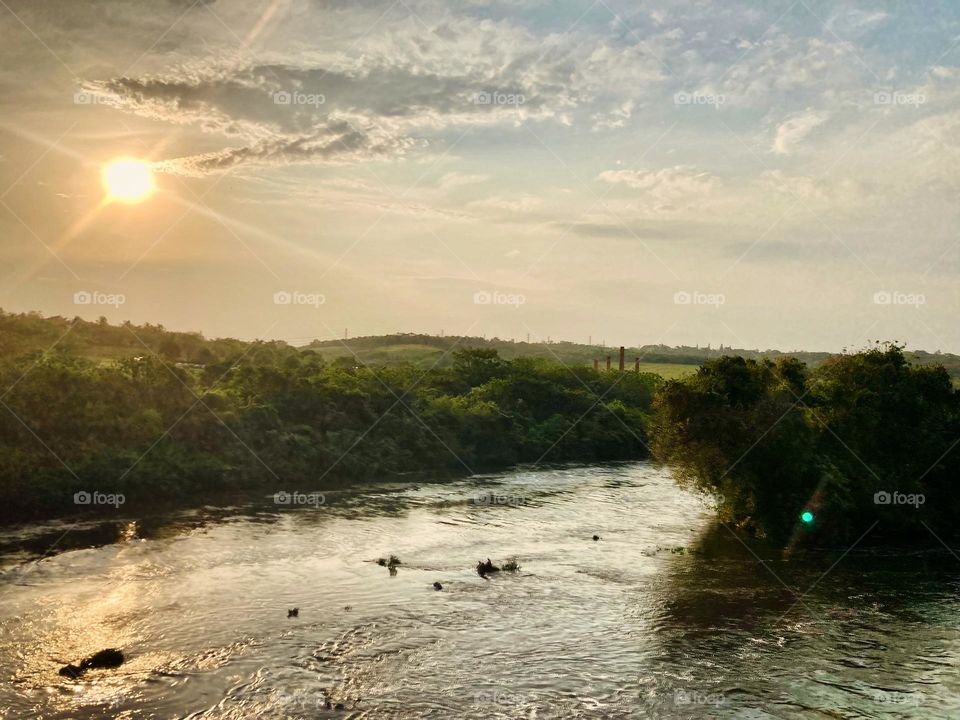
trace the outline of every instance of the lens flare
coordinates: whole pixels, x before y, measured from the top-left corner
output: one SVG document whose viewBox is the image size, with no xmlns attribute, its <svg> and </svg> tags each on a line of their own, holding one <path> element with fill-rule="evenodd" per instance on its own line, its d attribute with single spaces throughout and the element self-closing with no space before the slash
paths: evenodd
<svg viewBox="0 0 960 720">
<path fill-rule="evenodd" d="M 812 512 L 808 511 L 804 511 L 800 516 L 800 518 L 803 522 L 807 524 L 811 524 L 814 520 L 814 516 Z"/>
</svg>

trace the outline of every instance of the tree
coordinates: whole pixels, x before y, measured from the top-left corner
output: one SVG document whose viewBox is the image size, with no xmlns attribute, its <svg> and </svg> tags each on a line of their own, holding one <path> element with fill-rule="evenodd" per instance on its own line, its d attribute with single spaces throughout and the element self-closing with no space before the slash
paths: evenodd
<svg viewBox="0 0 960 720">
<path fill-rule="evenodd" d="M 166 338 L 161 343 L 159 347 L 159 355 L 163 358 L 169 361 L 176 361 L 180 359 L 181 355 L 181 349 L 179 344 L 173 338 Z"/>
<path fill-rule="evenodd" d="M 680 482 L 720 497 L 720 518 L 782 543 L 803 538 L 811 542 L 850 543 L 877 522 L 871 541 L 923 542 L 930 538 L 924 523 L 945 535 L 956 534 L 953 518 L 960 507 L 956 486 L 960 463 L 951 450 L 960 430 L 958 395 L 944 369 L 909 365 L 900 346 L 890 345 L 837 357 L 810 373 L 797 360 L 783 359 L 775 363 L 726 357 L 706 363 L 692 379 L 667 383 L 655 402 L 654 455 L 673 467 Z M 907 507 L 883 499 L 896 493 L 927 500 Z M 811 513 L 803 524 L 797 521 L 803 512 Z"/>
<path fill-rule="evenodd" d="M 467 348 L 453 352 L 453 367 L 454 375 L 468 388 L 479 386 L 494 379 L 504 377 L 507 372 L 507 362 L 501 359 L 497 350 L 493 348 Z"/>
</svg>

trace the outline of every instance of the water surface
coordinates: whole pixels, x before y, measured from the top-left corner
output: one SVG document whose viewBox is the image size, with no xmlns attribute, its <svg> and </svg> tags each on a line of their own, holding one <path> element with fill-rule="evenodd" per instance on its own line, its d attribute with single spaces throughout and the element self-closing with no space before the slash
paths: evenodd
<svg viewBox="0 0 960 720">
<path fill-rule="evenodd" d="M 137 522 L 116 519 L 77 525 L 39 525 L 0 533 L 0 672 L 0 717 L 7 718 L 540 718 L 883 718 L 960 716 L 960 604 L 957 599 L 960 563 L 932 538 L 929 551 L 908 555 L 877 552 L 823 553 L 788 559 L 760 547 L 748 547 L 719 525 L 702 499 L 678 489 L 663 469 L 641 464 L 522 471 L 438 484 L 393 484 L 328 494 L 320 507 L 278 507 L 267 497 L 234 508 L 208 508 Z M 119 670 L 93 671 L 77 682 L 57 676 L 58 668 L 104 647 L 122 647 L 130 659 Z M 473 567 L 488 556 L 497 563 L 516 556 L 522 570 L 481 579 Z M 371 560 L 392 554 L 403 562 L 394 576 Z"/>
</svg>

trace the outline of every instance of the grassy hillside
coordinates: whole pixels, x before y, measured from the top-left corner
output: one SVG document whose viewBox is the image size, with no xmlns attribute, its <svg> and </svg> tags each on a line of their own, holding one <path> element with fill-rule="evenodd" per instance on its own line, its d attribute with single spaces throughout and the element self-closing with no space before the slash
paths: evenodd
<svg viewBox="0 0 960 720">
<path fill-rule="evenodd" d="M 450 350 L 465 348 L 495 348 L 501 357 L 508 360 L 520 357 L 539 358 L 573 366 L 591 366 L 596 359 L 603 369 L 607 355 L 616 368 L 618 348 L 567 342 L 529 343 L 493 338 L 408 334 L 356 337 L 345 340 L 318 340 L 300 348 L 281 341 L 251 342 L 228 338 L 208 339 L 198 332 L 173 332 L 159 325 L 108 324 L 102 317 L 99 321 L 87 321 L 80 318 L 44 317 L 37 313 L 12 314 L 0 311 L 0 357 L 13 357 L 32 352 L 46 352 L 52 348 L 95 361 L 115 361 L 130 357 L 155 354 L 167 361 L 201 365 L 223 362 L 244 353 L 271 355 L 298 355 L 314 353 L 328 362 L 340 364 L 398 365 L 409 364 L 422 368 L 451 366 Z M 636 357 L 641 357 L 641 370 L 672 379 L 691 375 L 704 362 L 727 355 L 735 355 L 750 359 L 795 357 L 813 369 L 832 356 L 827 352 L 761 350 L 724 347 L 647 345 L 626 348 L 626 368 L 632 368 Z M 904 353 L 909 362 L 922 367 L 943 364 L 955 382 L 960 381 L 960 356 L 920 351 Z"/>
<path fill-rule="evenodd" d="M 307 346 L 329 359 L 352 357 L 352 352 L 365 363 L 389 364 L 407 362 L 427 366 L 438 361 L 446 350 L 455 347 L 482 347 L 496 349 L 502 358 L 530 357 L 554 360 L 569 365 L 590 365 L 597 359 L 603 368 L 607 356 L 611 357 L 612 366 L 616 368 L 619 348 L 566 342 L 530 343 L 490 338 L 451 336 L 444 337 L 418 334 L 395 334 L 397 335 L 355 337 L 346 341 L 336 340 L 315 341 Z M 632 369 L 635 358 L 640 357 L 642 371 L 657 373 L 667 379 L 689 376 L 704 362 L 731 355 L 752 359 L 794 357 L 813 369 L 834 355 L 828 352 L 767 350 L 735 348 L 725 346 L 713 347 L 647 345 L 640 347 L 626 347 L 626 366 Z M 905 352 L 905 357 L 912 363 L 921 367 L 943 365 L 955 380 L 960 379 L 960 356 L 946 353 L 931 353 L 924 351 Z"/>
</svg>

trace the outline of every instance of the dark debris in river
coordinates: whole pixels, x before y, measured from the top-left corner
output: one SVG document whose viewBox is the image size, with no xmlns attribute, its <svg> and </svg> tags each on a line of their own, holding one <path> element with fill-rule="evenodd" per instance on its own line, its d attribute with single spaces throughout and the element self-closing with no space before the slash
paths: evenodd
<svg viewBox="0 0 960 720">
<path fill-rule="evenodd" d="M 479 576 L 486 578 L 488 575 L 502 571 L 511 572 L 515 572 L 520 570 L 520 565 L 515 558 L 510 558 L 501 567 L 495 566 L 489 558 L 485 561 L 480 561 L 477 563 L 476 570 Z"/>
<path fill-rule="evenodd" d="M 89 669 L 110 669 L 121 666 L 125 660 L 125 656 L 121 650 L 113 648 L 109 648 L 100 651 L 80 661 L 79 665 L 69 664 L 65 665 L 59 671 L 59 675 L 75 679 L 79 677 Z"/>
</svg>

